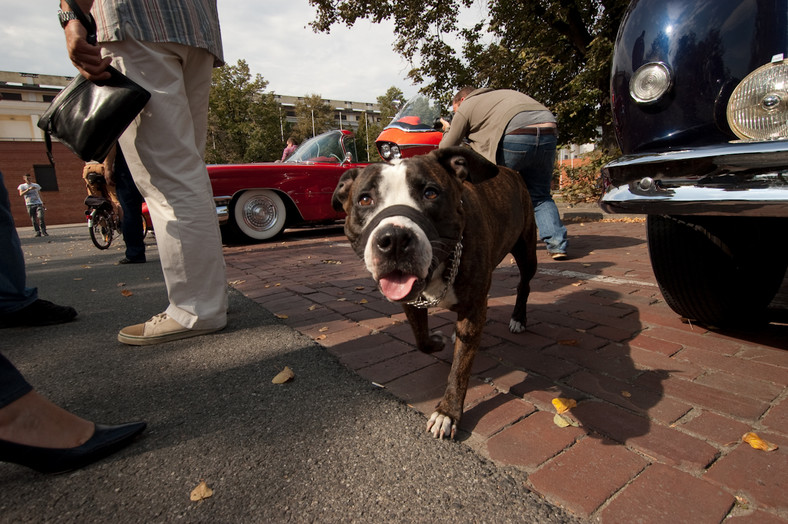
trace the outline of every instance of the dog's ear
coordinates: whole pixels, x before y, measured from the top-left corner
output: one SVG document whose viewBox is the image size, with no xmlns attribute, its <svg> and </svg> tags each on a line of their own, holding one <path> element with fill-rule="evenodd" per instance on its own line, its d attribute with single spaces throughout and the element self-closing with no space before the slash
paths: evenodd
<svg viewBox="0 0 788 524">
<path fill-rule="evenodd" d="M 461 180 L 466 180 L 471 183 L 478 183 L 491 178 L 497 175 L 499 167 L 468 147 L 462 146 L 456 146 L 454 147 L 444 148 L 432 151 L 431 154 L 435 156 L 439 163 L 448 171 L 455 174 Z"/>
<path fill-rule="evenodd" d="M 331 200 L 333 209 L 338 212 L 343 211 L 345 202 L 349 194 L 352 184 L 360 172 L 360 168 L 351 168 L 344 173 L 340 178 Z"/>
</svg>

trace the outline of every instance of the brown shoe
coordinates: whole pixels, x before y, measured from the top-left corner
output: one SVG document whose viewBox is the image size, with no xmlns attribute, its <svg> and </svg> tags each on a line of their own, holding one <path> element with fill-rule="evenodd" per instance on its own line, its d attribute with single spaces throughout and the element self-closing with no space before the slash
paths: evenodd
<svg viewBox="0 0 788 524">
<path fill-rule="evenodd" d="M 150 345 L 198 336 L 218 331 L 225 327 L 210 329 L 191 329 L 184 327 L 165 313 L 156 315 L 146 322 L 126 327 L 120 330 L 118 337 L 119 342 L 129 345 Z"/>
</svg>

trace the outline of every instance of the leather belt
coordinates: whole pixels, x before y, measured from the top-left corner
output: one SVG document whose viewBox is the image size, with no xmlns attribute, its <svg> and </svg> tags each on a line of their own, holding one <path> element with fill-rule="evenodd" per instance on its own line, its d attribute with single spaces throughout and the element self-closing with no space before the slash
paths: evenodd
<svg viewBox="0 0 788 524">
<path fill-rule="evenodd" d="M 529 127 L 527 128 L 521 128 L 510 131 L 505 134 L 507 135 L 553 135 L 557 132 L 555 127 Z"/>
</svg>

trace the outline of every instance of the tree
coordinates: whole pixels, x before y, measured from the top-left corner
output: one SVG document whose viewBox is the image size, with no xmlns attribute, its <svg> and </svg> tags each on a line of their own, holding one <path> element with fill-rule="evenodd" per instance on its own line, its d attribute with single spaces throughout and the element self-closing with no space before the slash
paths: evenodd
<svg viewBox="0 0 788 524">
<path fill-rule="evenodd" d="M 608 86 L 613 44 L 619 24 L 629 0 L 489 0 L 486 4 L 486 16 L 471 27 L 461 28 L 458 21 L 461 10 L 479 4 L 473 0 L 309 0 L 317 9 L 316 18 L 311 24 L 315 31 L 328 32 L 334 24 L 353 25 L 358 19 L 368 19 L 376 23 L 392 18 L 395 28 L 395 50 L 414 65 L 408 76 L 415 84 L 426 84 L 422 92 L 445 103 L 457 89 L 465 85 L 515 89 L 527 93 L 549 107 L 558 116 L 562 142 L 581 143 L 599 139 L 598 128 L 602 129 L 601 145 L 605 148 L 614 144 Z M 450 35 L 462 44 L 458 51 L 445 41 Z M 492 41 L 483 43 L 483 34 Z"/>
<path fill-rule="evenodd" d="M 319 94 L 310 94 L 298 100 L 295 106 L 295 110 L 297 121 L 293 128 L 292 133 L 299 143 L 309 138 L 335 128 L 334 117 L 334 111 L 328 103 L 324 101 Z"/>
<path fill-rule="evenodd" d="M 206 152 L 206 163 L 240 163 L 276 160 L 280 157 L 283 146 L 280 129 L 279 108 L 273 94 L 264 92 L 268 84 L 259 74 L 252 79 L 247 63 L 243 60 L 239 60 L 236 65 L 225 65 L 213 70 L 212 86 L 209 100 L 208 129 Z"/>
</svg>

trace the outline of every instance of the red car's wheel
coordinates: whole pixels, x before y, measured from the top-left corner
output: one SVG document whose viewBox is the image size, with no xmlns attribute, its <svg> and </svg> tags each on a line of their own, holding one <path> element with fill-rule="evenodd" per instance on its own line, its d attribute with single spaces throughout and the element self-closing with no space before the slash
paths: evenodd
<svg viewBox="0 0 788 524">
<path fill-rule="evenodd" d="M 266 189 L 244 191 L 234 202 L 231 217 L 232 225 L 239 233 L 252 240 L 268 240 L 279 234 L 284 228 L 286 220 L 286 208 L 281 198 L 276 192 Z"/>
</svg>

